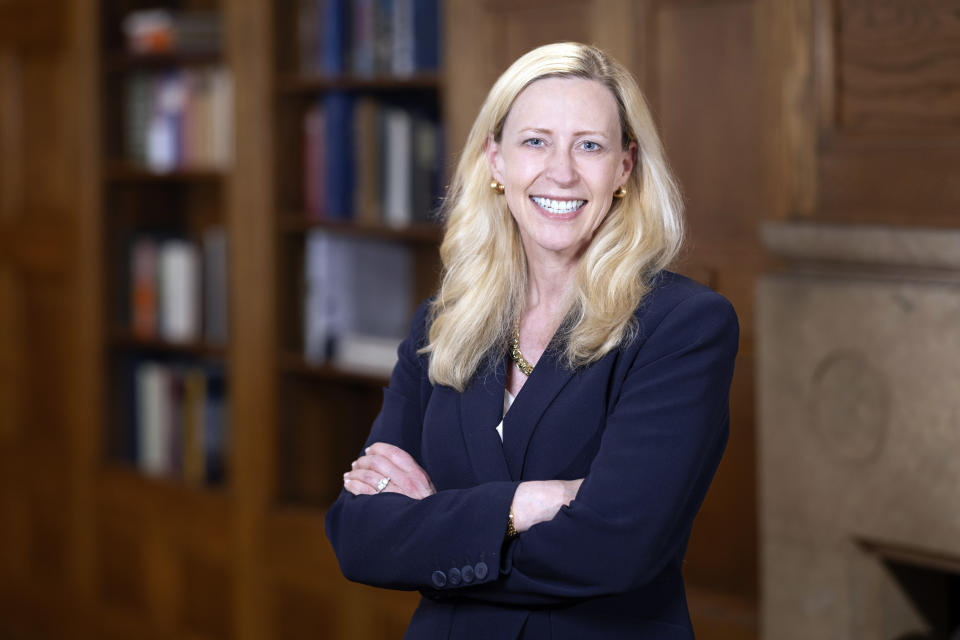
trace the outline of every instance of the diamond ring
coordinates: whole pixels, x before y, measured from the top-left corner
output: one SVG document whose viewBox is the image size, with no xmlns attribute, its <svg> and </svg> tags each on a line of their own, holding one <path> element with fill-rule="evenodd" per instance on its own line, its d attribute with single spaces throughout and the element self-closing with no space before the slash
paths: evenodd
<svg viewBox="0 0 960 640">
<path fill-rule="evenodd" d="M 376 489 L 377 493 L 381 492 L 387 487 L 390 482 L 390 477 L 384 476 L 386 477 L 381 478 L 377 484 Z"/>
</svg>

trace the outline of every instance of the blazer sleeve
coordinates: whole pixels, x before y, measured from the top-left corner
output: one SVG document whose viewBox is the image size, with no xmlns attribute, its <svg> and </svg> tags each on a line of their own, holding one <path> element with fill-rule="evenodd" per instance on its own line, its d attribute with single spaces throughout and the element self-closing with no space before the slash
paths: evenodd
<svg viewBox="0 0 960 640">
<path fill-rule="evenodd" d="M 520 604 L 548 603 L 623 592 L 640 587 L 656 578 L 670 562 L 680 562 L 695 517 L 722 456 L 729 430 L 729 393 L 740 330 L 733 307 L 719 294 L 703 291 L 677 304 L 650 334 L 627 373 L 618 398 L 608 418 L 601 445 L 575 500 L 548 522 L 538 524 L 511 541 L 503 554 L 498 580 L 459 591 L 458 595 L 484 600 Z"/>
<path fill-rule="evenodd" d="M 507 519 L 517 482 L 491 482 L 472 487 L 441 491 L 420 501 L 395 493 L 356 496 L 343 490 L 326 515 L 325 528 L 343 573 L 350 580 L 387 588 L 429 590 L 452 586 L 442 568 L 469 566 L 477 583 L 497 579 Z M 382 408 L 372 427 L 366 446 L 376 442 L 386 442 L 404 449 L 420 462 L 420 440 L 422 428 L 421 387 L 427 385 L 424 359 L 416 353 L 424 334 L 426 307 L 424 303 L 415 315 L 410 334 L 398 349 L 398 362 L 392 374 L 389 387 L 385 388 Z"/>
</svg>

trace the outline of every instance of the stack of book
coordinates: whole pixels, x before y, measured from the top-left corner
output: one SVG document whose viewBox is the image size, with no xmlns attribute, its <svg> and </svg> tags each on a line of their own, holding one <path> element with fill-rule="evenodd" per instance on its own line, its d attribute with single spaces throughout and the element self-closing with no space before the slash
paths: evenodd
<svg viewBox="0 0 960 640">
<path fill-rule="evenodd" d="M 215 367 L 144 361 L 135 365 L 133 373 L 133 428 L 128 438 L 128 457 L 144 474 L 156 477 L 179 478 L 192 485 L 213 485 L 224 483 L 228 434 L 223 370 Z"/>
<path fill-rule="evenodd" d="M 215 53 L 221 49 L 223 36 L 222 20 L 218 12 L 197 10 L 183 11 L 172 11 L 165 9 L 147 9 L 130 12 L 123 21 L 122 27 L 126 40 L 128 51 L 137 54 L 193 53 Z"/>
<path fill-rule="evenodd" d="M 311 364 L 330 362 L 341 369 L 388 376 L 396 360 L 396 349 L 407 331 L 412 304 L 412 262 L 410 254 L 401 246 L 367 239 L 336 235 L 320 230 L 313 230 L 307 236 L 305 259 L 304 357 Z"/>
<path fill-rule="evenodd" d="M 130 244 L 130 326 L 135 337 L 147 339 L 159 339 L 173 343 L 205 342 L 212 345 L 225 345 L 228 335 L 228 322 L 227 243 L 224 228 L 213 227 L 205 231 L 200 245 L 180 238 L 162 238 L 146 235 L 136 237 Z"/>
<path fill-rule="evenodd" d="M 124 106 L 125 124 L 125 151 L 131 162 L 157 172 L 179 169 L 227 169 L 232 163 L 233 152 L 232 83 L 230 72 L 221 66 L 206 66 L 159 72 L 139 72 L 131 74 L 127 80 Z"/>
<path fill-rule="evenodd" d="M 440 0 L 300 0 L 299 15 L 299 64 L 302 73 L 330 76 L 349 74 L 360 76 L 386 75 L 403 76 L 436 71 L 440 63 Z"/>
<path fill-rule="evenodd" d="M 304 200 L 308 218 L 351 220 L 365 224 L 384 224 L 401 228 L 413 222 L 429 221 L 438 204 L 442 186 L 443 137 L 437 118 L 424 110 L 388 102 L 378 101 L 369 96 L 355 96 L 342 92 L 332 91 L 323 96 L 304 116 Z"/>
</svg>

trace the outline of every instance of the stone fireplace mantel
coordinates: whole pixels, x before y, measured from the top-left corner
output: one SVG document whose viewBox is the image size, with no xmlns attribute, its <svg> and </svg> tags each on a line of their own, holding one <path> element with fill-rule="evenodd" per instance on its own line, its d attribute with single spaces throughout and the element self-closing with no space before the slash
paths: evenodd
<svg viewBox="0 0 960 640">
<path fill-rule="evenodd" d="M 762 552 L 762 636 L 771 640 L 813 639 L 890 640 L 932 630 L 876 549 L 902 549 L 907 556 L 942 558 L 946 566 L 960 566 L 960 231 L 777 223 L 763 227 L 764 247 L 786 267 L 762 278 L 758 288 L 758 474 Z"/>
</svg>

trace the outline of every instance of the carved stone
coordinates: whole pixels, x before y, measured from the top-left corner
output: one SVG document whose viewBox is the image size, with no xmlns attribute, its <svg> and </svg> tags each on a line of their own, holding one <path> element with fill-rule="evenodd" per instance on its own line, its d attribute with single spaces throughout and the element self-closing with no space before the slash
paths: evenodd
<svg viewBox="0 0 960 640">
<path fill-rule="evenodd" d="M 819 638 L 886 640 L 924 627 L 865 542 L 915 550 L 919 557 L 960 558 L 960 348 L 960 231 L 777 224 L 763 230 L 767 249 L 788 262 L 785 271 L 762 278 L 758 293 L 758 447 L 762 550 L 762 626 L 764 637 L 779 640 Z"/>
</svg>

